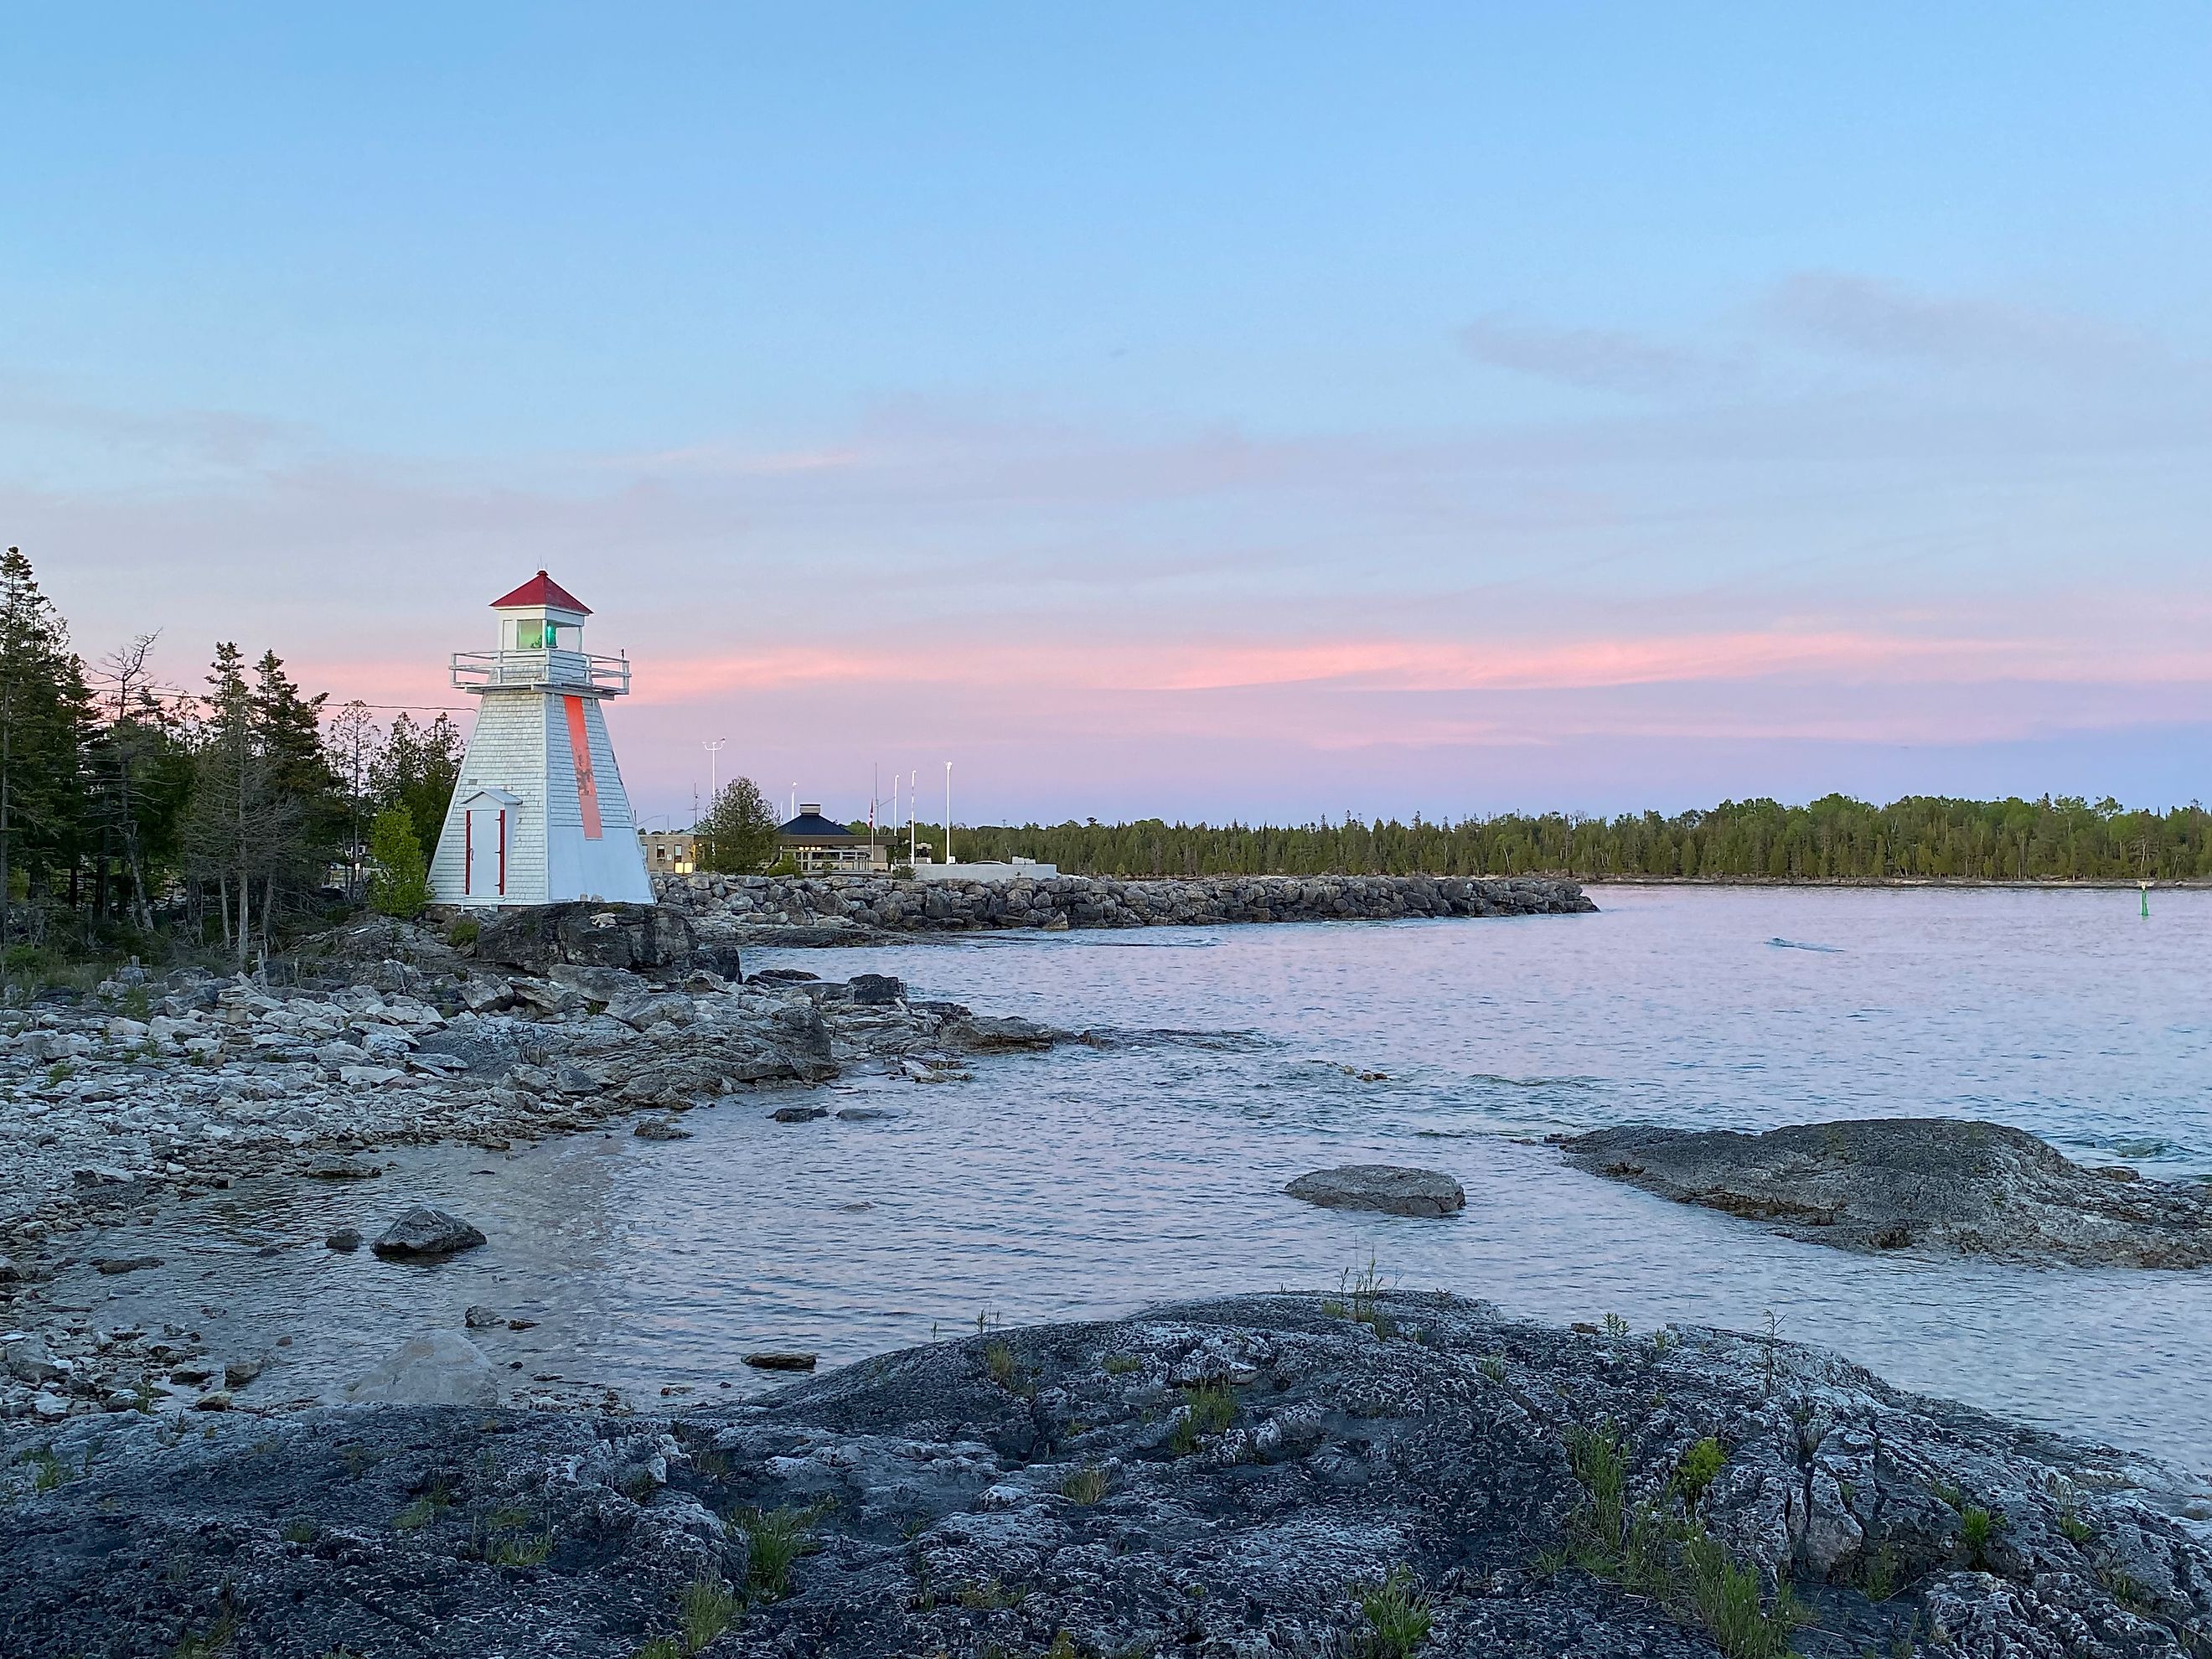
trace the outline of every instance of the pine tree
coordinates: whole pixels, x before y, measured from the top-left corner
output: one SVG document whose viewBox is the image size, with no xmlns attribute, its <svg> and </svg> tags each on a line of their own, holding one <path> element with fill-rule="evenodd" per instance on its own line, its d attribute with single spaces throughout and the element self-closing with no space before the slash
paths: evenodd
<svg viewBox="0 0 2212 1659">
<path fill-rule="evenodd" d="M 419 845 L 434 849 L 442 831 L 465 748 L 457 727 L 442 712 L 425 726 L 402 712 L 394 718 L 382 751 L 372 770 L 375 798 L 380 806 L 402 808 L 409 813 Z"/>
</svg>

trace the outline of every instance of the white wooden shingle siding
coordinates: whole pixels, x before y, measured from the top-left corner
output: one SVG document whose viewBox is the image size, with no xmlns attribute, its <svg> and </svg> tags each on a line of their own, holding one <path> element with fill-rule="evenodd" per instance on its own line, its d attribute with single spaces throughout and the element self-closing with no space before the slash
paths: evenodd
<svg viewBox="0 0 2212 1659">
<path fill-rule="evenodd" d="M 598 697 L 583 698 L 586 735 L 597 785 L 602 836 L 596 842 L 585 840 L 562 696 L 556 692 L 517 689 L 485 690 L 430 870 L 434 897 L 440 903 L 474 906 L 519 905 L 590 896 L 612 901 L 651 902 L 650 882 L 638 847 L 633 817 Z M 465 892 L 465 801 L 480 788 L 502 789 L 518 799 L 509 814 L 506 894 Z"/>
</svg>

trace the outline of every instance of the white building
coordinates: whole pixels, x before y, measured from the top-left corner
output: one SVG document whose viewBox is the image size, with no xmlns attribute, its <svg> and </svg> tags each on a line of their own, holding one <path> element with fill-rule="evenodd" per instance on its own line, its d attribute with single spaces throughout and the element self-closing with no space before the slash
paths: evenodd
<svg viewBox="0 0 2212 1659">
<path fill-rule="evenodd" d="M 469 907 L 518 906 L 576 899 L 651 903 L 653 895 L 632 813 L 604 720 L 602 702 L 629 690 L 627 659 L 589 655 L 581 649 L 580 631 L 589 610 L 542 572 L 491 605 L 499 618 L 499 649 L 453 654 L 452 684 L 483 699 L 429 874 L 436 902 Z"/>
</svg>

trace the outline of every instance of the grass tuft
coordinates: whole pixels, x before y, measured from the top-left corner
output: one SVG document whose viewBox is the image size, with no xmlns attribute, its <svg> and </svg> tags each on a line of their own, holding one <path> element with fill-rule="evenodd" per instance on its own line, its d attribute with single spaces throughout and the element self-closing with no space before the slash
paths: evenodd
<svg viewBox="0 0 2212 1659">
<path fill-rule="evenodd" d="M 1104 1495 L 1109 1486 L 1108 1474 L 1103 1468 L 1086 1467 L 1067 1476 L 1059 1486 L 1061 1495 L 1079 1504 L 1088 1506 L 1097 1504 Z"/>
<path fill-rule="evenodd" d="M 2003 1528 L 2004 1522 L 2002 1516 L 1979 1505 L 1968 1505 L 1960 1511 L 1960 1537 L 1971 1567 L 1980 1570 L 1987 1565 L 1989 1547 Z"/>
<path fill-rule="evenodd" d="M 694 1579 L 684 1590 L 680 1604 L 681 1640 L 686 1655 L 697 1653 L 720 1637 L 738 1617 L 742 1605 L 737 1595 L 720 1579 L 702 1577 Z"/>
<path fill-rule="evenodd" d="M 781 1600 L 791 1592 L 793 1570 L 798 1559 L 819 1548 L 811 1534 L 826 1506 L 785 1507 L 769 1511 L 743 1510 L 725 1523 L 744 1533 L 749 1547 L 747 1593 L 751 1600 L 768 1602 Z"/>
<path fill-rule="evenodd" d="M 1139 1357 L 1117 1354 L 1106 1356 L 1101 1364 L 1108 1376 L 1119 1376 L 1139 1371 L 1144 1368 L 1144 1360 Z"/>
<path fill-rule="evenodd" d="M 1401 1564 L 1377 1586 L 1353 1586 L 1353 1594 L 1369 1626 L 1355 1649 L 1360 1659 L 1407 1659 L 1427 1641 L 1433 1622 L 1432 1612 L 1409 1567 Z"/>
<path fill-rule="evenodd" d="M 1186 1405 L 1170 1432 L 1170 1445 L 1176 1456 L 1187 1455 L 1196 1449 L 1203 1437 L 1224 1431 L 1234 1421 L 1239 1407 L 1235 1394 L 1227 1383 L 1208 1381 L 1185 1391 Z"/>
<path fill-rule="evenodd" d="M 1584 1502 L 1569 1518 L 1566 1527 L 1570 1559 L 1592 1575 L 1657 1601 L 1678 1616 L 1702 1623 L 1727 1659 L 1783 1659 L 1804 1613 L 1785 1582 L 1765 1601 L 1757 1570 L 1738 1562 L 1724 1545 L 1707 1535 L 1693 1518 L 1664 1516 L 1650 1503 L 1631 1504 L 1627 1498 L 1628 1469 L 1625 1443 L 1612 1424 L 1569 1432 L 1567 1448 L 1571 1470 L 1585 1492 Z"/>
</svg>

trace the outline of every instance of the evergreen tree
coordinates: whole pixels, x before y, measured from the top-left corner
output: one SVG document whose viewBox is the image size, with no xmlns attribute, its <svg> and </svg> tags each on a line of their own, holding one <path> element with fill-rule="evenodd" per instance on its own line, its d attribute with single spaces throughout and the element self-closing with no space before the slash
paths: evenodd
<svg viewBox="0 0 2212 1659">
<path fill-rule="evenodd" d="M 73 868 L 82 853 L 90 816 L 83 762 L 92 732 L 92 709 L 81 663 L 69 649 L 66 625 L 39 587 L 29 560 L 13 546 L 0 556 L 0 945 L 9 939 L 15 890 L 34 901 L 46 897 L 56 866 Z"/>
<path fill-rule="evenodd" d="M 404 712 L 394 717 L 382 751 L 372 770 L 375 799 L 380 807 L 399 807 L 409 812 L 419 845 L 434 849 L 443 828 L 465 748 L 458 729 L 443 712 L 426 725 L 416 722 Z"/>
</svg>

